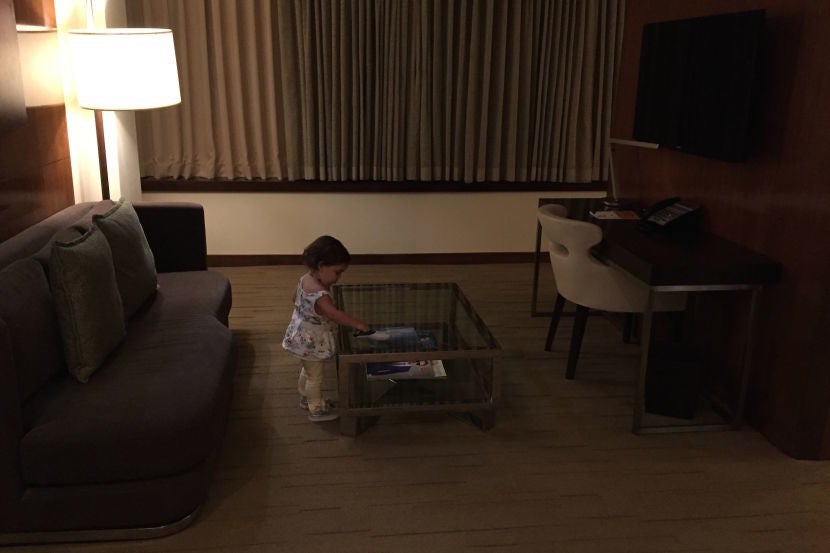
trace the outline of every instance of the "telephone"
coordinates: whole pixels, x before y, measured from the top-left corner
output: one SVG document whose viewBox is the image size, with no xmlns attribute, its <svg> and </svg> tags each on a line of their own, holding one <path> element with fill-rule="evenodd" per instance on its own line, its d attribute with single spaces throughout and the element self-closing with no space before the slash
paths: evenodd
<svg viewBox="0 0 830 553">
<path fill-rule="evenodd" d="M 672 197 L 657 202 L 645 210 L 638 225 L 643 230 L 647 232 L 660 231 L 671 232 L 695 230 L 701 214 L 701 206 L 685 201 L 678 197 Z"/>
</svg>

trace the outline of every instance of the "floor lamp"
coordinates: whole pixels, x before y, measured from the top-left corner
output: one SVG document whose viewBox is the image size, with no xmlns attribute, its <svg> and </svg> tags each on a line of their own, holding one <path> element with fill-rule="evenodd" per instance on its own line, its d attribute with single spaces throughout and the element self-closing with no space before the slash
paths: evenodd
<svg viewBox="0 0 830 553">
<path fill-rule="evenodd" d="M 173 37 L 171 29 L 135 28 L 76 29 L 69 32 L 73 52 L 78 100 L 81 107 L 95 111 L 96 129 L 103 198 L 108 199 L 110 195 L 102 111 L 130 111 L 160 108 L 179 104 L 181 100 Z"/>
</svg>

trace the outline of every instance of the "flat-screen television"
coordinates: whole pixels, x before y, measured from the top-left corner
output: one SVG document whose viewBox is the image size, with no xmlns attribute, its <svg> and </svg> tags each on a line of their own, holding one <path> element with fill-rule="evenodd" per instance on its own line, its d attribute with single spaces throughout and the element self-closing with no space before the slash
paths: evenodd
<svg viewBox="0 0 830 553">
<path fill-rule="evenodd" d="M 753 118 L 757 117 L 755 101 L 758 87 L 759 69 L 765 24 L 765 12 L 761 10 L 750 11 L 647 24 L 643 29 L 634 125 L 634 138 L 640 141 L 656 143 L 663 147 L 726 161 L 742 161 L 747 158 Z"/>
</svg>

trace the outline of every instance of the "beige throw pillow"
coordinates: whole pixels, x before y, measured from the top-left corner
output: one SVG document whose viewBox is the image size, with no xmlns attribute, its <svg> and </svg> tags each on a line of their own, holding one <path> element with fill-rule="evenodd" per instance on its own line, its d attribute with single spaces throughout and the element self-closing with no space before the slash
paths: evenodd
<svg viewBox="0 0 830 553">
<path fill-rule="evenodd" d="M 93 227 L 81 237 L 69 242 L 54 242 L 50 259 L 50 285 L 55 302 L 67 366 L 70 372 L 81 382 L 87 382 L 89 378 L 100 366 L 106 357 L 125 337 L 125 323 L 122 304 L 116 281 L 111 251 L 106 239 L 100 231 Z"/>
</svg>

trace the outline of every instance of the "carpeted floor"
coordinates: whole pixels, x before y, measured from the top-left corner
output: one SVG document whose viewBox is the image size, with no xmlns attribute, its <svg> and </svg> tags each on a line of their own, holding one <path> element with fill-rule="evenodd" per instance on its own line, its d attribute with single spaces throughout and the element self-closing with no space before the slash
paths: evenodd
<svg viewBox="0 0 830 553">
<path fill-rule="evenodd" d="M 302 267 L 221 268 L 232 280 L 235 300 L 230 322 L 240 353 L 232 415 L 209 498 L 193 525 L 179 534 L 151 541 L 11 548 L 7 551 L 118 552 L 244 552 L 407 553 L 471 551 L 609 553 L 636 552 L 830 552 L 830 463 L 794 461 L 781 454 L 754 430 L 639 436 L 630 434 L 634 375 L 638 360 L 638 346 L 622 344 L 618 328 L 601 315 L 590 317 L 576 381 L 563 379 L 571 319 L 563 319 L 553 353 L 542 351 L 548 320 L 529 316 L 532 267 L 528 264 L 450 266 L 352 266 L 344 276 L 344 283 L 457 281 L 501 344 L 502 399 L 494 429 L 483 433 L 460 417 L 442 414 L 388 415 L 357 439 L 339 436 L 337 422 L 313 424 L 297 406 L 296 363 L 279 345 L 290 314 L 292 293 Z M 335 375 L 329 373 L 326 385 L 334 395 Z"/>
</svg>

